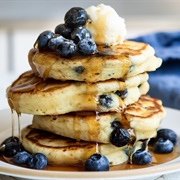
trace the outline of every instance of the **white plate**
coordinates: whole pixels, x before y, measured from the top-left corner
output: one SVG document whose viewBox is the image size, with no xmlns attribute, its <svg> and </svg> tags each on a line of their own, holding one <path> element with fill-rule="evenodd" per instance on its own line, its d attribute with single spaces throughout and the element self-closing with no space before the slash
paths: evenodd
<svg viewBox="0 0 180 180">
<path fill-rule="evenodd" d="M 91 172 L 57 171 L 34 170 L 31 169 L 16 166 L 0 161 L 0 174 L 9 175 L 16 177 L 18 177 L 30 179 L 49 179 L 53 180 L 57 179 L 61 180 L 65 179 L 69 179 L 73 180 L 78 179 L 96 179 L 100 180 L 104 179 L 109 180 L 117 179 L 121 180 L 128 179 L 143 179 L 148 178 L 157 177 L 164 174 L 180 171 L 180 157 L 179 157 L 174 160 L 170 162 L 163 164 L 151 167 L 141 169 L 127 170 L 120 170 L 104 172 Z M 179 132 L 180 124 L 180 111 L 168 108 L 166 108 L 167 114 L 167 115 L 163 122 L 160 128 L 164 127 L 172 129 L 178 134 L 178 137 L 180 137 L 180 130 Z M 4 110 L 0 111 L 0 142 L 4 141 L 3 140 L 11 135 L 11 114 L 10 110 Z M 26 125 L 31 123 L 31 120 L 32 116 L 28 115 L 22 115 L 21 120 L 22 127 L 21 128 Z"/>
</svg>

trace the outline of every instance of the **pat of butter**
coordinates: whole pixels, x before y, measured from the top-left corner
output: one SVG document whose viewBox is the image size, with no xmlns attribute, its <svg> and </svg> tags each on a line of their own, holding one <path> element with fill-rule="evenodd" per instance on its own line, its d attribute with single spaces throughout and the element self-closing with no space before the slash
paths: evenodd
<svg viewBox="0 0 180 180">
<path fill-rule="evenodd" d="M 91 21 L 92 22 L 88 22 L 85 26 L 90 32 L 92 36 L 97 45 L 98 44 L 115 45 L 120 44 L 124 41 L 126 34 L 126 28 L 124 19 L 120 17 L 112 7 L 103 4 L 99 4 L 97 7 L 93 6 L 90 6 L 90 7 L 86 9 L 86 11 Z"/>
</svg>

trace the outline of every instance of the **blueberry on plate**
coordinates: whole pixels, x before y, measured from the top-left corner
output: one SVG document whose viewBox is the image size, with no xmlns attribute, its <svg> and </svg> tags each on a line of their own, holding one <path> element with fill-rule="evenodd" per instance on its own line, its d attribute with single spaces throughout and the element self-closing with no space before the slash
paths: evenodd
<svg viewBox="0 0 180 180">
<path fill-rule="evenodd" d="M 115 128 L 112 132 L 110 138 L 111 145 L 112 144 L 115 146 L 120 147 L 124 146 L 128 144 L 130 140 L 130 135 L 126 129 L 119 127 L 120 128 Z"/>
<path fill-rule="evenodd" d="M 161 129 L 157 131 L 157 135 L 156 140 L 160 139 L 158 138 L 163 138 L 165 140 L 169 139 L 174 145 L 176 145 L 178 140 L 178 138 L 176 134 L 173 130 L 169 129 L 168 129 L 164 128 L 166 129 Z"/>
<path fill-rule="evenodd" d="M 70 57 L 74 54 L 75 54 L 77 47 L 76 49 L 76 45 L 73 41 L 69 40 L 65 39 L 67 40 L 65 40 L 61 43 L 59 44 L 57 48 L 57 52 L 58 52 L 60 56 L 65 57 Z"/>
<path fill-rule="evenodd" d="M 19 142 L 9 142 L 5 144 L 5 149 L 4 147 L 3 155 L 7 157 L 13 157 L 16 153 L 20 151 L 20 147 Z"/>
<path fill-rule="evenodd" d="M 1 145 L 11 142 L 19 142 L 19 138 L 15 136 L 11 136 L 9 137 L 2 142 Z"/>
<path fill-rule="evenodd" d="M 55 30 L 55 34 L 58 34 L 63 36 L 64 38 L 69 39 L 71 38 L 71 35 L 72 29 L 65 24 L 60 24 L 56 26 Z"/>
<path fill-rule="evenodd" d="M 88 16 L 86 11 L 84 11 L 86 10 L 80 7 L 74 7 L 70 9 L 65 15 L 64 19 L 65 23 L 68 27 L 73 28 L 80 26 L 84 26 L 86 23 L 88 19 Z"/>
<path fill-rule="evenodd" d="M 135 164 L 142 165 L 151 164 L 152 162 L 152 155 L 147 151 L 143 149 L 138 149 L 132 156 L 132 163 Z"/>
<path fill-rule="evenodd" d="M 37 44 L 38 49 L 44 49 L 48 47 L 48 42 L 54 35 L 54 33 L 48 30 L 43 32 L 38 36 L 38 37 L 34 45 L 35 48 Z"/>
<path fill-rule="evenodd" d="M 51 38 L 48 42 L 48 47 L 53 50 L 56 50 L 57 48 L 60 44 L 61 42 L 62 44 L 65 39 L 63 36 L 59 35 L 55 35 L 55 36 Z"/>
<path fill-rule="evenodd" d="M 174 145 L 173 144 L 169 139 L 165 140 L 163 138 L 159 138 L 154 145 L 153 149 L 155 153 L 165 154 L 168 153 L 172 152 L 174 148 Z"/>
<path fill-rule="evenodd" d="M 81 39 L 91 38 L 91 35 L 89 31 L 85 28 L 81 26 L 76 28 L 75 28 L 71 34 L 71 38 L 76 44 L 80 42 L 79 41 L 83 40 Z"/>
<path fill-rule="evenodd" d="M 94 39 L 88 38 L 80 40 L 78 44 L 77 45 L 77 46 L 79 50 L 82 54 L 95 54 L 97 51 L 97 47 L 94 41 L 92 40 Z"/>
<path fill-rule="evenodd" d="M 101 154 L 96 153 L 92 155 L 86 160 L 85 165 L 85 170 L 88 171 L 108 171 L 110 166 L 109 161 L 105 156 Z"/>
<path fill-rule="evenodd" d="M 20 151 L 22 152 L 17 152 L 17 154 L 13 157 L 12 162 L 13 160 L 13 163 L 21 165 L 23 165 L 27 164 L 27 160 L 30 158 L 31 158 L 32 155 L 25 151 Z"/>
<path fill-rule="evenodd" d="M 29 158 L 27 160 L 27 164 L 29 168 L 36 169 L 43 169 L 47 166 L 48 162 L 46 156 L 44 154 L 40 153 L 36 153 L 34 154 Z"/>
</svg>

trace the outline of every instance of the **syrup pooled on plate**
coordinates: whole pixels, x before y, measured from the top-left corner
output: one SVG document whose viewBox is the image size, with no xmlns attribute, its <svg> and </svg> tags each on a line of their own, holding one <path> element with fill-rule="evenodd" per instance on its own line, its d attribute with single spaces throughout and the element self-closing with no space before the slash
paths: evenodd
<svg viewBox="0 0 180 180">
<path fill-rule="evenodd" d="M 152 147 L 150 146 L 149 148 L 151 153 L 153 157 L 153 159 L 152 164 L 146 165 L 138 165 L 127 163 L 123 163 L 123 164 L 110 167 L 110 171 L 125 170 L 130 170 L 134 169 L 145 168 L 154 166 L 166 163 L 171 161 L 175 159 L 180 156 L 180 151 L 176 145 L 172 153 L 166 154 L 157 154 L 152 151 Z M 84 167 L 78 167 L 60 166 L 53 166 L 49 165 L 43 170 L 54 171 L 84 171 Z M 16 165 L 12 162 L 12 158 L 7 158 L 1 155 L 0 156 L 0 160 L 4 162 L 5 162 Z M 23 167 L 25 167 L 24 165 Z"/>
</svg>

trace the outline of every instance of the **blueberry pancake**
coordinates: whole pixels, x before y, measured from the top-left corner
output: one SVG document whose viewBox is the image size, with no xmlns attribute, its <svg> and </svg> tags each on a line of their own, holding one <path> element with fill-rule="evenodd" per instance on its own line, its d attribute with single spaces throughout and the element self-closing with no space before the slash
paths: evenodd
<svg viewBox="0 0 180 180">
<path fill-rule="evenodd" d="M 34 48 L 30 50 L 28 55 L 29 63 L 32 69 L 35 73 L 40 75 L 44 79 L 51 78 L 64 81 L 69 80 L 83 81 L 90 82 L 94 82 L 103 81 L 116 78 L 123 78 L 135 76 L 135 75 L 149 71 L 153 71 L 157 69 L 161 65 L 162 61 L 161 59 L 154 56 L 154 49 L 149 45 L 144 43 L 129 41 L 124 41 L 123 44 L 119 44 L 115 46 L 106 46 L 98 45 L 98 52 L 92 55 L 88 55 L 76 54 L 71 57 L 67 58 L 60 56 L 56 51 L 50 50 L 41 50 Z"/>
<path fill-rule="evenodd" d="M 7 94 L 9 105 L 13 109 L 18 113 L 23 113 L 39 115 L 56 115 L 63 114 L 71 112 L 80 111 L 95 111 L 102 112 L 115 111 L 119 111 L 123 107 L 136 101 L 137 101 L 140 96 L 147 93 L 149 89 L 149 84 L 147 83 L 148 77 L 146 73 L 137 75 L 137 76 L 129 78 L 125 81 L 117 80 L 110 80 L 102 82 L 92 83 L 81 82 L 73 81 L 60 81 L 52 79 L 43 80 L 43 79 L 35 75 L 31 70 L 22 74 L 7 90 Z"/>
<path fill-rule="evenodd" d="M 41 152 L 47 157 L 49 166 L 50 165 L 73 166 L 78 166 L 76 165 L 82 166 L 89 156 L 95 153 L 100 153 L 104 155 L 109 159 L 110 165 L 114 165 L 121 164 L 128 161 L 128 150 L 127 146 L 119 147 L 114 146 L 111 144 L 103 144 L 91 142 L 87 142 L 83 141 L 78 142 L 75 140 L 58 135 L 45 131 L 34 129 L 33 130 L 32 126 L 26 126 L 22 131 L 22 143 L 24 148 L 29 152 L 33 154 L 34 153 Z"/>
<path fill-rule="evenodd" d="M 109 143 L 111 134 L 114 129 L 115 124 L 120 123 L 123 128 L 127 129 L 131 132 L 133 132 L 137 140 L 142 140 L 151 138 L 155 136 L 158 128 L 162 120 L 165 115 L 164 109 L 162 103 L 159 99 L 155 99 L 148 96 L 141 96 L 139 100 L 133 104 L 127 106 L 122 113 L 115 112 L 103 113 L 96 114 L 95 112 L 78 112 L 55 116 L 41 116 L 35 115 L 33 118 L 33 128 L 44 130 L 55 133 L 60 135 L 78 140 L 92 141 L 97 142 L 105 143 Z"/>
</svg>

